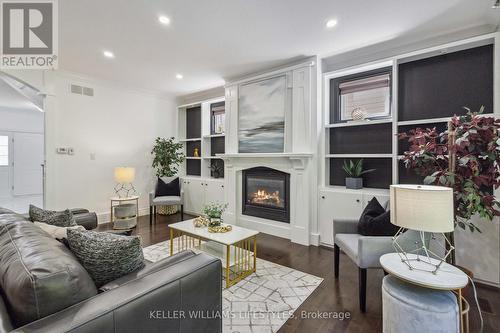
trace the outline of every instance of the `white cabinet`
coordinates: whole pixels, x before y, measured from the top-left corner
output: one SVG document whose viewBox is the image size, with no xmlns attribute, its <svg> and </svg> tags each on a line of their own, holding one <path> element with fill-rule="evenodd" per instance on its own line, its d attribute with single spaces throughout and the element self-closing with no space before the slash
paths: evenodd
<svg viewBox="0 0 500 333">
<path fill-rule="evenodd" d="M 207 179 L 190 177 L 186 177 L 182 179 L 182 184 L 184 192 L 184 208 L 185 212 L 193 214 L 201 214 L 204 206 L 209 203 L 216 202 L 224 202 L 224 186 L 222 180 Z"/>
<path fill-rule="evenodd" d="M 389 191 L 381 189 L 372 189 L 350 190 L 340 187 L 331 187 L 329 188 L 321 188 L 319 192 L 319 215 L 318 213 L 319 223 L 320 243 L 327 245 L 333 245 L 333 219 L 349 219 L 358 220 L 364 208 L 373 197 L 376 197 L 383 207 L 389 198 Z"/>
</svg>

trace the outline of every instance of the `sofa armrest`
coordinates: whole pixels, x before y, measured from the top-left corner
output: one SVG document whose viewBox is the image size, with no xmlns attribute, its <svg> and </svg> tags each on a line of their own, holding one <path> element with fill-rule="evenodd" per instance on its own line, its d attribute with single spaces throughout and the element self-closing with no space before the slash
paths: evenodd
<svg viewBox="0 0 500 333">
<path fill-rule="evenodd" d="M 109 291 L 102 293 L 59 312 L 19 328 L 15 332 L 70 332 L 74 333 L 93 332 L 116 332 L 127 333 L 135 332 L 139 329 L 144 332 L 222 332 L 222 269 L 220 260 L 204 254 L 199 254 L 168 267 L 131 281 Z"/>
<path fill-rule="evenodd" d="M 81 208 L 72 208 L 74 209 L 70 209 L 71 213 L 75 215 L 80 214 L 85 214 L 91 212 L 87 209 Z"/>
<path fill-rule="evenodd" d="M 361 236 L 358 241 L 358 261 L 359 267 L 364 268 L 380 268 L 381 266 L 379 260 L 382 255 L 389 253 L 395 252 L 395 251 L 392 245 L 392 236 Z"/>
<path fill-rule="evenodd" d="M 92 212 L 87 212 L 89 213 L 82 213 L 74 215 L 74 221 L 79 225 L 83 226 L 86 230 L 91 230 L 96 228 L 98 224 L 98 221 L 96 213 Z"/>
<path fill-rule="evenodd" d="M 333 237 L 334 241 L 337 234 L 357 234 L 357 230 L 358 220 L 350 219 L 334 219 L 333 222 Z"/>
</svg>

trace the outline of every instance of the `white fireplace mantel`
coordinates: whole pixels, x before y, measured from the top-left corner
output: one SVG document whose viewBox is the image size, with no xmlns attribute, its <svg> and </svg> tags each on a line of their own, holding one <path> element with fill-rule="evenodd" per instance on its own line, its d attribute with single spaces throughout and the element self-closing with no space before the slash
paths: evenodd
<svg viewBox="0 0 500 333">
<path fill-rule="evenodd" d="M 295 169 L 304 169 L 305 166 L 308 160 L 313 157 L 313 153 L 234 153 L 232 154 L 216 154 L 217 157 L 219 157 L 229 164 L 233 164 L 230 162 L 239 159 L 250 159 L 254 160 L 265 159 L 271 159 L 282 158 L 287 159 L 291 161 Z"/>
</svg>

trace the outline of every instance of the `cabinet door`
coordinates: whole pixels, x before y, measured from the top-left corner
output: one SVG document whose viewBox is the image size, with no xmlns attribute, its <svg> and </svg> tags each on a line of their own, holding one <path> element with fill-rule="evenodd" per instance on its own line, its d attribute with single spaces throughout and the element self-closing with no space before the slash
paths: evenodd
<svg viewBox="0 0 500 333">
<path fill-rule="evenodd" d="M 350 219 L 355 220 L 359 219 L 363 209 L 362 202 L 362 194 L 357 194 L 345 192 L 320 191 L 319 204 L 319 220 L 320 242 L 329 245 L 333 245 L 334 242 L 333 237 L 333 219 Z"/>
<path fill-rule="evenodd" d="M 206 181 L 205 184 L 205 202 L 206 204 L 218 202 L 219 203 L 223 203 L 224 201 L 224 183 L 219 181 Z"/>
<path fill-rule="evenodd" d="M 186 212 L 194 214 L 201 214 L 202 209 L 204 205 L 204 199 L 205 195 L 204 194 L 205 190 L 204 182 L 200 180 L 194 179 L 184 179 L 183 183 L 185 207 L 184 208 Z"/>
</svg>

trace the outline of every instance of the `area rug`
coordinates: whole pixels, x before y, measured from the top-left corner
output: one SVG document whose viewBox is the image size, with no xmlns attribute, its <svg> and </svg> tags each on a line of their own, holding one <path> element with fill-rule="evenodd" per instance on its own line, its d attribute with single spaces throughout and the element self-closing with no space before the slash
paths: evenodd
<svg viewBox="0 0 500 333">
<path fill-rule="evenodd" d="M 300 271 L 257 258 L 257 271 L 228 289 L 223 289 L 223 333 L 269 333 L 276 332 L 294 312 L 320 284 L 324 279 Z M 144 255 L 147 260 L 154 262 L 169 256 L 169 241 L 165 241 L 150 246 L 143 249 Z M 178 242 L 174 242 L 174 254 L 176 251 L 175 246 Z"/>
</svg>

